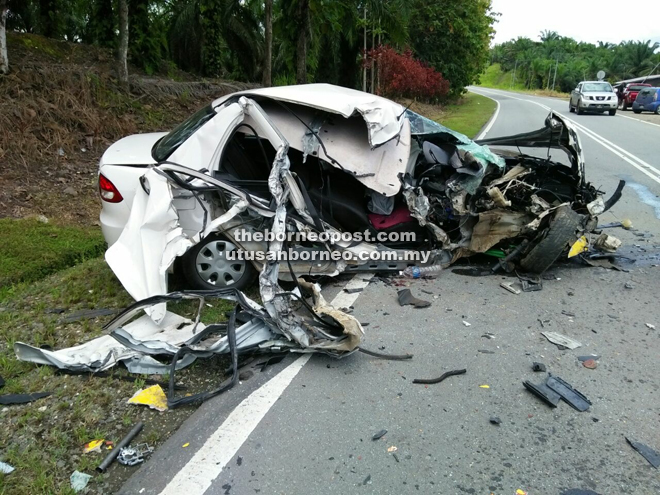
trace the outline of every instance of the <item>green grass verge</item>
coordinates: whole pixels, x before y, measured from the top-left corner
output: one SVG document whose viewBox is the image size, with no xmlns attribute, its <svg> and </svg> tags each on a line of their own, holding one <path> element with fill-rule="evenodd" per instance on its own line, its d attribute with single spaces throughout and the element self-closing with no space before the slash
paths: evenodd
<svg viewBox="0 0 660 495">
<path fill-rule="evenodd" d="M 17 360 L 13 350 L 14 343 L 20 341 L 37 346 L 48 346 L 58 349 L 83 343 L 103 334 L 102 327 L 112 316 L 68 322 L 62 318 L 71 312 L 89 309 L 121 309 L 133 302 L 103 259 L 95 258 L 58 272 L 31 284 L 21 283 L 14 286 L 0 305 L 0 373 L 6 381 L 2 394 L 49 391 L 52 395 L 29 404 L 0 407 L 0 460 L 10 464 L 17 469 L 9 475 L 0 474 L 0 494 L 72 494 L 69 478 L 74 469 L 93 475 L 89 485 L 91 493 L 115 493 L 121 484 L 133 471 L 118 465 L 113 465 L 108 473 L 101 475 L 94 471 L 107 452 L 82 454 L 82 445 L 90 440 L 103 438 L 117 443 L 137 421 L 144 421 L 145 427 L 138 440 L 157 447 L 195 410 L 189 406 L 162 413 L 139 406 L 127 405 L 126 400 L 137 390 L 144 387 L 144 377 L 138 376 L 135 382 L 118 379 L 129 375 L 123 367 L 114 368 L 110 377 L 71 376 L 58 374 L 53 367 L 36 365 Z M 227 365 L 226 358 L 199 359 L 190 367 L 177 372 L 177 379 L 188 388 L 179 395 L 210 389 L 223 379 Z M 202 321 L 207 323 L 225 321 L 224 314 L 235 305 L 229 301 L 208 299 L 202 314 Z M 195 300 L 168 305 L 168 309 L 191 318 L 197 309 Z"/>
<path fill-rule="evenodd" d="M 99 256 L 106 246 L 100 229 L 87 229 L 71 226 L 60 226 L 49 223 L 43 223 L 35 219 L 6 219 L 0 219 L 0 230 L 2 237 L 0 244 L 0 300 L 4 299 L 11 285 L 22 282 L 30 282 L 38 280 L 58 270 L 69 267 L 84 260 Z"/>
<path fill-rule="evenodd" d="M 512 87 L 513 77 L 513 73 L 502 71 L 500 64 L 496 63 L 487 67 L 483 74 L 480 75 L 480 82 L 478 86 L 486 88 L 499 89 L 540 96 L 548 96 L 562 98 L 568 98 L 570 94 L 557 91 L 548 90 L 542 89 L 530 89 L 526 88 L 522 81 L 518 81 Z"/>
<path fill-rule="evenodd" d="M 473 93 L 468 93 L 456 102 L 443 107 L 443 113 L 440 117 L 435 119 L 443 125 L 451 129 L 466 135 L 470 138 L 474 138 L 479 131 L 488 121 L 493 114 L 496 108 L 496 102 L 489 98 Z"/>
</svg>

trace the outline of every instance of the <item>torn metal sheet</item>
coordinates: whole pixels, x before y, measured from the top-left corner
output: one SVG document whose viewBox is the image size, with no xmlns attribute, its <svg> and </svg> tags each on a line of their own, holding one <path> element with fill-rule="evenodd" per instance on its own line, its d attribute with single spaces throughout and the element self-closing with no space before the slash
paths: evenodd
<svg viewBox="0 0 660 495">
<path fill-rule="evenodd" d="M 88 372 L 103 371 L 111 368 L 120 362 L 126 365 L 130 372 L 149 374 L 163 374 L 169 372 L 169 366 L 161 363 L 149 356 L 126 347 L 110 335 L 105 335 L 74 347 L 55 351 L 43 349 L 19 342 L 14 344 L 14 350 L 18 359 L 35 363 L 49 365 L 75 372 Z M 204 328 L 203 324 L 196 325 L 190 320 L 175 314 L 167 312 L 160 324 L 156 324 L 150 317 L 145 315 L 125 326 L 123 330 L 135 340 L 157 343 L 168 346 L 181 344 L 192 338 L 195 327 L 199 330 Z M 188 366 L 194 359 L 181 362 L 180 367 Z"/>
<path fill-rule="evenodd" d="M 573 349 L 583 346 L 580 342 L 564 335 L 554 332 L 540 332 L 545 337 L 552 343 L 569 349 Z"/>
</svg>

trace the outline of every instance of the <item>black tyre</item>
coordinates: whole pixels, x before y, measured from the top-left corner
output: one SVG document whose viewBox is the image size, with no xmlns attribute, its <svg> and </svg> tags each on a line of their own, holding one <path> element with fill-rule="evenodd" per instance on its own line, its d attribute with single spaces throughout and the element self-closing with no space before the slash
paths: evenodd
<svg viewBox="0 0 660 495">
<path fill-rule="evenodd" d="M 570 101 L 570 98 L 569 100 L 569 113 L 573 113 L 575 110 Z"/>
<path fill-rule="evenodd" d="M 228 254 L 237 250 L 235 243 L 225 237 L 218 234 L 211 234 L 188 251 L 183 257 L 181 266 L 185 277 L 191 288 L 208 290 L 233 287 L 242 291 L 253 283 L 257 272 L 249 261 L 236 259 L 230 260 Z"/>
<path fill-rule="evenodd" d="M 609 114 L 610 116 L 614 116 L 616 114 L 616 110 L 609 110 Z"/>
<path fill-rule="evenodd" d="M 638 114 L 640 114 L 642 111 L 639 109 L 634 109 L 633 107 L 633 113 Z"/>
<path fill-rule="evenodd" d="M 559 257 L 566 249 L 576 241 L 578 237 L 576 233 L 581 226 L 582 216 L 576 213 L 567 205 L 557 210 L 546 231 L 533 247 L 520 262 L 520 267 L 527 272 L 538 273 L 542 273 L 548 269 Z"/>
<path fill-rule="evenodd" d="M 626 102 L 624 101 L 622 104 L 622 111 L 626 111 L 628 110 L 628 106 Z"/>
<path fill-rule="evenodd" d="M 582 115 L 584 113 L 581 107 L 581 100 L 578 100 L 576 108 L 576 111 L 578 115 Z"/>
<path fill-rule="evenodd" d="M 655 114 L 658 115 L 660 115 L 660 105 L 658 105 L 655 110 Z"/>
</svg>

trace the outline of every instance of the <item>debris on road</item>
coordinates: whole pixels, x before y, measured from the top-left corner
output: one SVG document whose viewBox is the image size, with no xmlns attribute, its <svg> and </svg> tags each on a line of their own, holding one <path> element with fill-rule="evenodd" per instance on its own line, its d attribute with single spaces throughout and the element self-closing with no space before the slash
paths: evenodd
<svg viewBox="0 0 660 495">
<path fill-rule="evenodd" d="M 367 486 L 365 485 L 370 484 L 372 483 L 371 479 L 371 475 L 370 474 L 363 480 L 362 485 Z"/>
<path fill-rule="evenodd" d="M 7 463 L 3 462 L 0 461 L 0 473 L 7 474 L 8 474 L 12 473 L 15 469 L 14 467 Z"/>
<path fill-rule="evenodd" d="M 599 495 L 598 493 L 591 490 L 585 489 L 570 489 L 561 493 L 560 495 Z"/>
<path fill-rule="evenodd" d="M 546 372 L 546 367 L 544 364 L 537 362 L 533 362 L 532 365 L 532 370 L 535 372 Z"/>
<path fill-rule="evenodd" d="M 626 282 L 624 285 L 624 288 L 629 289 L 634 289 L 633 283 L 632 285 L 630 282 Z"/>
<path fill-rule="evenodd" d="M 491 416 L 489 420 L 491 424 L 498 425 L 502 424 L 501 423 L 501 421 L 499 417 L 495 416 Z"/>
<path fill-rule="evenodd" d="M 138 390 L 127 402 L 128 404 L 145 405 L 160 412 L 168 410 L 167 397 L 159 384 L 153 386 L 143 389 Z"/>
<path fill-rule="evenodd" d="M 108 468 L 117 457 L 122 448 L 128 446 L 133 439 L 138 435 L 143 428 L 144 424 L 142 422 L 138 422 L 124 438 L 115 446 L 101 463 L 96 469 L 96 471 L 102 473 L 106 472 Z"/>
<path fill-rule="evenodd" d="M 489 332 L 484 333 L 481 337 L 489 339 L 495 339 L 496 337 L 493 333 Z"/>
<path fill-rule="evenodd" d="M 377 440 L 383 437 L 387 432 L 386 428 L 376 433 L 372 436 L 372 440 Z"/>
<path fill-rule="evenodd" d="M 399 449 L 395 446 L 390 446 L 387 450 L 388 453 L 393 453 L 397 451 Z"/>
<path fill-rule="evenodd" d="M 521 291 L 512 287 L 512 282 L 508 282 L 504 283 L 504 282 L 500 284 L 500 287 L 504 288 L 504 289 L 513 294 L 518 295 L 522 292 Z"/>
<path fill-rule="evenodd" d="M 571 317 L 575 317 L 575 313 L 567 311 L 568 310 L 563 310 L 562 309 L 561 314 Z"/>
<path fill-rule="evenodd" d="M 397 292 L 398 301 L 400 306 L 412 305 L 416 308 L 425 308 L 431 306 L 431 302 L 414 297 L 409 289 L 403 289 Z"/>
<path fill-rule="evenodd" d="M 599 250 L 604 252 L 611 253 L 615 252 L 622 244 L 621 240 L 613 236 L 606 234 L 602 234 L 595 240 L 594 247 Z"/>
<path fill-rule="evenodd" d="M 441 382 L 450 376 L 465 374 L 467 369 L 457 369 L 459 370 L 454 370 L 443 373 L 440 377 L 432 379 L 413 379 L 412 384 L 436 384 Z"/>
<path fill-rule="evenodd" d="M 653 330 L 655 330 L 656 326 L 653 324 L 649 323 L 645 323 L 645 326 L 650 329 Z"/>
<path fill-rule="evenodd" d="M 592 359 L 589 359 L 582 362 L 583 366 L 588 369 L 595 369 L 597 368 L 597 364 L 596 360 Z"/>
<path fill-rule="evenodd" d="M 482 384 L 484 385 L 480 385 L 479 388 L 488 389 L 490 388 L 490 386 L 486 384 Z"/>
<path fill-rule="evenodd" d="M 468 327 L 471 326 L 471 323 L 468 322 L 464 320 L 462 322 L 464 326 Z"/>
<path fill-rule="evenodd" d="M 183 444 L 182 447 L 182 448 L 186 448 L 189 447 L 190 443 L 188 442 L 187 442 Z"/>
<path fill-rule="evenodd" d="M 660 454 L 654 450 L 650 447 L 642 443 L 633 441 L 627 437 L 625 437 L 626 441 L 640 454 L 655 468 L 658 469 L 660 466 Z"/>
<path fill-rule="evenodd" d="M 560 395 L 548 387 L 545 383 L 539 384 L 535 384 L 527 380 L 523 381 L 524 387 L 543 401 L 550 406 L 556 408 L 561 398 Z"/>
<path fill-rule="evenodd" d="M 560 396 L 568 404 L 575 409 L 581 412 L 586 411 L 592 403 L 585 396 L 575 389 L 569 384 L 560 378 L 550 375 L 546 381 L 546 385 Z"/>
<path fill-rule="evenodd" d="M 129 446 L 123 447 L 119 449 L 119 453 L 117 457 L 117 461 L 122 464 L 128 466 L 133 466 L 143 462 L 147 456 L 153 453 L 154 449 L 146 443 L 136 445 L 135 447 Z"/>
<path fill-rule="evenodd" d="M 70 479 L 71 487 L 76 493 L 80 492 L 85 489 L 88 483 L 92 476 L 85 473 L 80 472 L 76 470 L 71 474 Z"/>
<path fill-rule="evenodd" d="M 583 346 L 580 342 L 564 335 L 554 332 L 540 332 L 549 341 L 554 344 L 571 350 Z"/>
<path fill-rule="evenodd" d="M 365 289 L 361 288 L 345 288 L 342 290 L 346 293 L 350 294 L 359 293 L 363 291 Z"/>
</svg>

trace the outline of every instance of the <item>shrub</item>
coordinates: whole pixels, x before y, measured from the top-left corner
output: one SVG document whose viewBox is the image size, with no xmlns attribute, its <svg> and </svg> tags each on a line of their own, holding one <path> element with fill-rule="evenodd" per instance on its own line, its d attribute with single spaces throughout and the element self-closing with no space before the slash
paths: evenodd
<svg viewBox="0 0 660 495">
<path fill-rule="evenodd" d="M 435 101 L 445 98 L 449 91 L 451 85 L 439 72 L 414 58 L 412 53 L 409 49 L 401 53 L 389 46 L 385 45 L 369 51 L 363 63 L 370 67 L 372 60 L 375 60 L 378 72 L 379 82 L 377 93 L 390 98 L 414 98 L 427 101 Z"/>
</svg>

